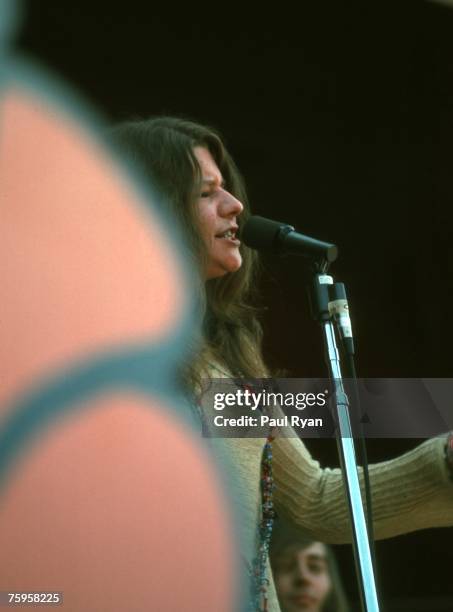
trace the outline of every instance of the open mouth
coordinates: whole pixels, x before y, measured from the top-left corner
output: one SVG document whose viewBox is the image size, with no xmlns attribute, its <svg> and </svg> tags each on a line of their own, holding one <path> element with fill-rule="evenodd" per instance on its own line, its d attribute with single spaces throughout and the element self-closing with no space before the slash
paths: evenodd
<svg viewBox="0 0 453 612">
<path fill-rule="evenodd" d="M 216 238 L 222 238 L 228 240 L 232 240 L 235 242 L 239 243 L 239 240 L 237 240 L 236 235 L 236 229 L 230 229 L 228 230 L 222 234 L 217 234 Z"/>
<path fill-rule="evenodd" d="M 234 239 L 235 237 L 235 231 L 233 230 L 229 230 L 225 232 L 216 236 L 217 238 L 221 238 Z"/>
</svg>

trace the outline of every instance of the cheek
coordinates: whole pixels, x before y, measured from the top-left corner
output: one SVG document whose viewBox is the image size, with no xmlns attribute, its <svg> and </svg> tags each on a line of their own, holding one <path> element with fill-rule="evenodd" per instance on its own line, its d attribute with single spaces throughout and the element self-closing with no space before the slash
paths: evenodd
<svg viewBox="0 0 453 612">
<path fill-rule="evenodd" d="M 203 202 L 199 204 L 198 214 L 200 229 L 202 237 L 205 242 L 207 246 L 212 244 L 215 238 L 216 221 L 215 216 Z"/>
<path fill-rule="evenodd" d="M 322 576 L 318 576 L 316 580 L 316 588 L 319 595 L 322 599 L 323 600 L 326 598 L 329 593 L 331 589 L 331 583 L 330 579 L 328 575 L 324 575 Z"/>
<path fill-rule="evenodd" d="M 282 572 L 274 575 L 275 585 L 280 594 L 283 595 L 287 593 L 287 592 L 291 590 L 292 580 L 291 574 Z"/>
</svg>

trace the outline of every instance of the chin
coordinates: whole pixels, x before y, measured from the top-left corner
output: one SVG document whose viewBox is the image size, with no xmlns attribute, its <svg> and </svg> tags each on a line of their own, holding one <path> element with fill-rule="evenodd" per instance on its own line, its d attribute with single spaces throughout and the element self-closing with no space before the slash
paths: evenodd
<svg viewBox="0 0 453 612">
<path fill-rule="evenodd" d="M 228 274 L 237 272 L 241 268 L 242 264 L 242 258 L 241 255 L 227 258 L 213 258 L 208 266 L 206 276 L 206 280 L 209 280 L 222 277 Z"/>
<path fill-rule="evenodd" d="M 235 265 L 230 267 L 228 271 L 231 272 L 236 272 L 240 269 L 242 265 L 242 260 Z"/>
<path fill-rule="evenodd" d="M 242 263 L 238 264 L 240 265 L 233 266 L 229 266 L 227 269 L 226 267 L 224 274 L 231 274 L 237 272 L 241 267 Z"/>
<path fill-rule="evenodd" d="M 237 272 L 241 267 L 242 261 L 234 265 L 230 265 L 226 266 L 213 268 L 208 270 L 206 276 L 206 280 L 210 280 L 223 277 L 229 274 Z"/>
</svg>

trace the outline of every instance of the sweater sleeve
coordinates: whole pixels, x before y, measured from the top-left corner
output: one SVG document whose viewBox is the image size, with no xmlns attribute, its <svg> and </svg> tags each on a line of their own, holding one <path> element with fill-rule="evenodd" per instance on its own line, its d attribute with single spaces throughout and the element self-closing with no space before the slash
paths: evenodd
<svg viewBox="0 0 453 612">
<path fill-rule="evenodd" d="M 435 438 L 426 441 L 413 450 L 394 459 L 369 466 L 372 496 L 375 535 L 378 540 L 424 528 L 448 526 L 453 525 L 453 485 L 450 479 L 444 456 L 445 438 Z M 284 515 L 314 538 L 329 543 L 343 543 L 352 541 L 347 502 L 340 469 L 321 469 L 319 463 L 313 460 L 305 445 L 299 438 L 279 438 L 274 439 L 273 468 L 275 487 L 274 498 L 276 511 Z M 359 467 L 360 484 L 363 492 L 363 473 Z"/>
</svg>

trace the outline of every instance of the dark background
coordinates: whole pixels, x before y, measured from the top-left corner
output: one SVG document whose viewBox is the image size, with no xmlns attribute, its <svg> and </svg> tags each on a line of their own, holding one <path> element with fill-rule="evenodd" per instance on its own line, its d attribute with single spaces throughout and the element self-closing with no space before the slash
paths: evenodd
<svg viewBox="0 0 453 612">
<path fill-rule="evenodd" d="M 342 254 L 331 272 L 347 284 L 356 335 L 358 372 L 363 377 L 451 377 L 453 260 L 451 240 L 453 101 L 453 9 L 416 0 L 384 2 L 298 2 L 297 10 L 281 3 L 269 7 L 212 3 L 203 7 L 165 3 L 90 4 L 39 0 L 26 2 L 16 38 L 16 49 L 39 61 L 74 87 L 109 121 L 165 113 L 187 116 L 218 127 L 247 180 L 253 212 L 294 224 L 301 232 L 338 243 Z M 309 275 L 299 258 L 266 259 L 263 283 L 267 360 L 272 367 L 286 369 L 290 376 L 325 376 L 319 328 L 309 317 L 304 288 Z M 389 610 L 453 610 L 453 538 L 451 530 L 432 530 L 377 543 L 383 598 Z M 382 460 L 414 445 L 415 441 L 374 441 L 369 444 L 370 460 Z M 342 568 L 350 597 L 356 598 L 352 558 L 349 547 L 339 547 Z M 336 463 L 335 443 L 311 441 L 310 448 L 324 464 Z M 411 597 L 413 602 L 397 605 L 395 600 Z"/>
</svg>

